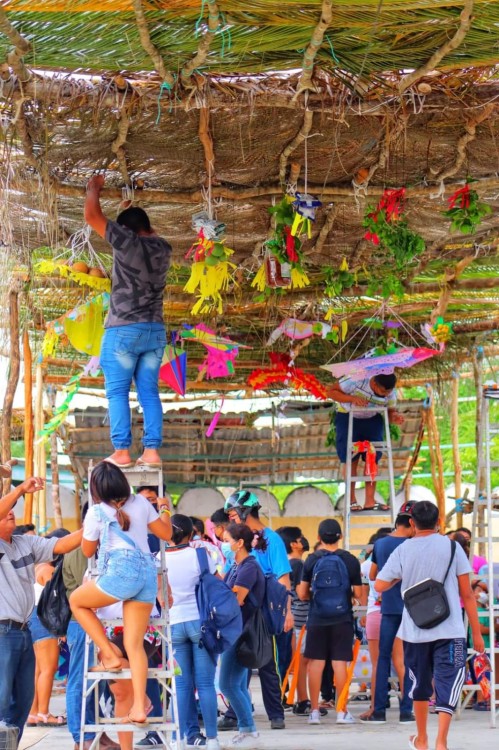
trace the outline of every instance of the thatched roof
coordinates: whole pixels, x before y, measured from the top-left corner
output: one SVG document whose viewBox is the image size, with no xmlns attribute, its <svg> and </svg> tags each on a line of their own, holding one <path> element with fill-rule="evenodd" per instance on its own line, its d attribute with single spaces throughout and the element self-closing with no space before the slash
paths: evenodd
<svg viewBox="0 0 499 750">
<path fill-rule="evenodd" d="M 1 108 L 3 161 L 0 170 L 2 240 L 23 279 L 28 279 L 25 313 L 39 327 L 95 292 L 54 277 L 33 274 L 33 259 L 42 245 L 51 247 L 42 254 L 57 255 L 69 236 L 82 226 L 84 187 L 93 170 L 106 170 L 103 210 L 115 217 L 125 184 L 136 186 L 134 200 L 149 211 L 154 227 L 173 244 L 175 264 L 165 296 L 165 315 L 171 328 L 201 320 L 253 348 L 240 354 L 233 382 L 243 382 L 252 368 L 267 361 L 266 339 L 284 317 L 321 321 L 331 307 L 334 321 L 348 320 L 351 339 L 343 354 L 348 357 L 364 334 L 363 322 L 383 301 L 378 279 L 398 276 L 406 293 L 388 301 L 412 327 L 427 321 L 439 300 L 446 319 L 455 322 L 456 337 L 444 364 L 450 368 L 471 350 L 478 332 L 489 332 L 487 341 L 494 342 L 498 325 L 497 210 L 499 201 L 496 46 L 499 40 L 499 4 L 480 0 L 450 3 L 438 0 L 364 0 L 257 2 L 201 2 L 120 0 L 97 3 L 86 0 L 31 2 L 6 0 L 0 11 Z M 323 202 L 311 238 L 303 244 L 305 269 L 312 283 L 303 290 L 277 290 L 262 297 L 251 287 L 272 223 L 267 209 L 293 181 L 302 192 L 306 188 Z M 195 238 L 190 216 L 207 205 L 209 185 L 213 211 L 227 226 L 226 245 L 234 249 L 235 274 L 224 297 L 224 312 L 191 317 L 194 297 L 182 291 L 190 269 L 184 256 Z M 388 188 L 406 187 L 405 209 L 409 226 L 426 240 L 426 252 L 395 273 L 392 259 L 363 237 L 362 218 Z M 472 235 L 450 232 L 450 221 L 442 215 L 448 198 L 470 176 L 481 200 L 493 209 Z M 313 373 L 337 351 L 331 342 L 314 339 L 296 362 Z M 327 278 L 337 272 L 345 257 L 357 286 L 325 296 Z M 69 374 L 75 353 L 60 347 L 54 374 L 62 380 Z M 195 380 L 201 354 L 190 360 L 189 379 Z M 95 248 L 105 250 L 104 243 L 95 238 Z"/>
</svg>

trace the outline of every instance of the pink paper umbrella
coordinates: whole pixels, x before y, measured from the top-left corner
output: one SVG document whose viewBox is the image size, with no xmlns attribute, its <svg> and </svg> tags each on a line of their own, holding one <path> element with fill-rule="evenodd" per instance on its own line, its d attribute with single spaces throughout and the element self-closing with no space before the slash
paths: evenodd
<svg viewBox="0 0 499 750">
<path fill-rule="evenodd" d="M 354 381 L 358 381 L 378 375 L 383 374 L 392 374 L 395 368 L 408 368 L 436 355 L 441 354 L 439 350 L 422 347 L 404 348 L 395 353 L 374 357 L 364 357 L 351 360 L 347 362 L 321 366 L 321 368 L 329 371 L 337 378 L 347 375 Z"/>
</svg>

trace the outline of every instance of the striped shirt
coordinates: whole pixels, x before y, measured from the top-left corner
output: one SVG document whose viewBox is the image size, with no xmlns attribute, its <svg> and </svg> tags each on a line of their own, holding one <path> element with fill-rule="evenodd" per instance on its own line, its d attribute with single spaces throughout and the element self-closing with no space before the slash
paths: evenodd
<svg viewBox="0 0 499 750">
<path fill-rule="evenodd" d="M 355 418 L 360 419 L 365 419 L 372 418 L 377 412 L 372 407 L 377 406 L 390 408 L 395 408 L 397 401 L 395 389 L 386 396 L 382 397 L 375 394 L 370 385 L 370 377 L 356 382 L 347 376 L 343 376 L 339 381 L 339 386 L 342 392 L 348 395 L 355 395 L 369 402 L 371 408 L 367 409 L 363 411 L 349 403 L 339 403 L 336 410 L 340 413 L 349 413 L 354 407 L 355 411 Z"/>
<path fill-rule="evenodd" d="M 35 565 L 42 562 L 52 561 L 53 557 L 53 550 L 59 539 L 45 539 L 37 536 L 27 535 L 14 535 L 10 543 L 0 538 L 0 619 L 9 619 L 21 623 L 27 622 L 34 608 L 35 602 Z"/>
</svg>

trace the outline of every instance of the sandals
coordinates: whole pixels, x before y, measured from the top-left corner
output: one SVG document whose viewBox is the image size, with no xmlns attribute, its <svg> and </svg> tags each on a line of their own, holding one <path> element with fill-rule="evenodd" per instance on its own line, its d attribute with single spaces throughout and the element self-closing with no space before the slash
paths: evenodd
<svg viewBox="0 0 499 750">
<path fill-rule="evenodd" d="M 365 507 L 364 506 L 363 511 L 368 512 L 375 512 L 380 511 L 384 512 L 389 511 L 389 506 L 385 504 L 378 502 L 373 505 L 373 506 L 369 507 Z"/>
<path fill-rule="evenodd" d="M 161 469 L 162 467 L 162 462 L 146 462 L 141 458 L 139 458 L 135 463 L 135 467 L 138 468 L 157 469 Z"/>
<path fill-rule="evenodd" d="M 358 503 L 356 501 L 355 503 L 351 503 L 350 508 L 350 512 L 362 512 L 364 509 L 364 507 Z"/>
<path fill-rule="evenodd" d="M 103 460 L 105 461 L 123 470 L 124 469 L 134 468 L 134 464 L 132 461 L 125 463 L 119 463 L 110 457 L 108 457 Z"/>
<path fill-rule="evenodd" d="M 67 725 L 67 721 L 66 717 L 61 715 L 55 716 L 50 713 L 46 714 L 39 713 L 37 714 L 38 720 L 36 726 L 43 726 L 50 727 L 63 726 Z"/>
<path fill-rule="evenodd" d="M 38 725 L 38 714 L 31 714 L 31 712 L 28 716 L 27 723 L 27 727 L 37 727 Z"/>
</svg>

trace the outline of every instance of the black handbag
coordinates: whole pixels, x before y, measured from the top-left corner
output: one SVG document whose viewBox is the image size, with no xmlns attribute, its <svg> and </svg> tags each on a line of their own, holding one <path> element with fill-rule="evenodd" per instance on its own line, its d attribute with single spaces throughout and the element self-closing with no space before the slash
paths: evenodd
<svg viewBox="0 0 499 750">
<path fill-rule="evenodd" d="M 258 669 L 266 665 L 271 659 L 273 655 L 273 646 L 271 637 L 261 608 L 256 608 L 244 625 L 243 631 L 236 644 L 236 658 L 241 665 L 250 669 Z"/>
<path fill-rule="evenodd" d="M 64 558 L 62 556 L 57 564 L 51 578 L 44 587 L 37 605 L 37 614 L 42 624 L 51 633 L 56 636 L 61 637 L 66 635 L 71 616 L 71 610 L 67 597 L 63 577 L 62 567 Z"/>
<path fill-rule="evenodd" d="M 426 579 L 405 590 L 403 594 L 404 607 L 417 627 L 423 629 L 432 629 L 444 621 L 450 616 L 450 609 L 444 585 L 454 558 L 456 546 L 456 542 L 451 539 L 451 555 L 448 567 L 442 583 L 431 578 Z"/>
</svg>

